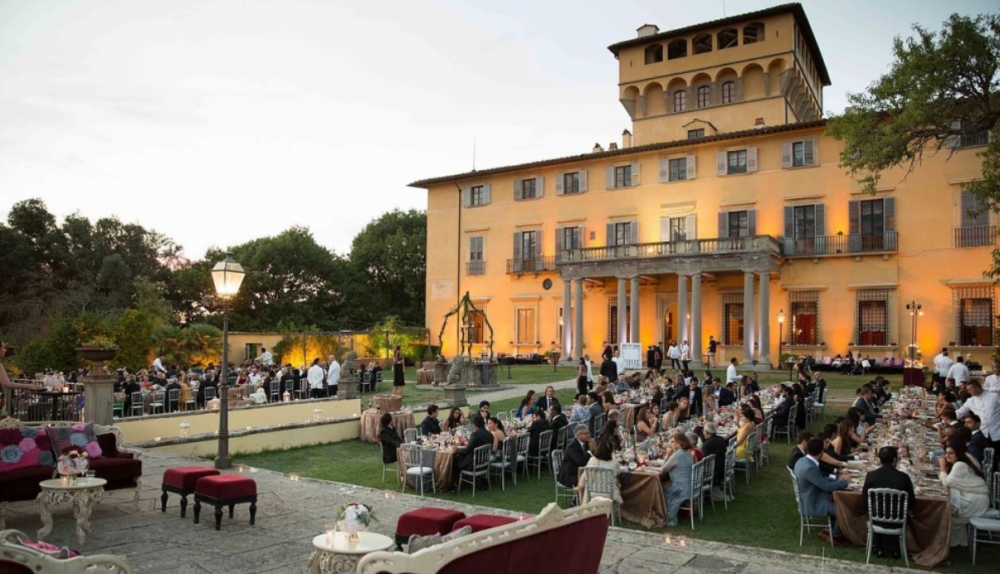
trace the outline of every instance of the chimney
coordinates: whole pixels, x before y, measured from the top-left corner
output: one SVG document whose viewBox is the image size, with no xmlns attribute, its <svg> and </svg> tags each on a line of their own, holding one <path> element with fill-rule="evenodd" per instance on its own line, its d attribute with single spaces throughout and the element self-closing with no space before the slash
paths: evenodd
<svg viewBox="0 0 1000 574">
<path fill-rule="evenodd" d="M 593 149 L 593 153 L 599 153 L 605 151 L 599 143 L 595 143 Z"/>
<path fill-rule="evenodd" d="M 615 142 L 611 142 L 609 145 L 609 151 L 613 151 L 618 150 L 618 144 Z"/>
<path fill-rule="evenodd" d="M 656 34 L 660 31 L 657 26 L 652 24 L 645 24 L 637 29 L 637 37 L 641 38 L 651 36 Z"/>
<path fill-rule="evenodd" d="M 622 134 L 622 148 L 628 148 L 632 147 L 633 142 L 633 138 L 632 134 L 629 130 L 625 129 Z"/>
<path fill-rule="evenodd" d="M 765 118 L 759 117 L 755 119 L 755 129 L 758 128 L 762 128 L 766 127 L 764 119 Z"/>
</svg>

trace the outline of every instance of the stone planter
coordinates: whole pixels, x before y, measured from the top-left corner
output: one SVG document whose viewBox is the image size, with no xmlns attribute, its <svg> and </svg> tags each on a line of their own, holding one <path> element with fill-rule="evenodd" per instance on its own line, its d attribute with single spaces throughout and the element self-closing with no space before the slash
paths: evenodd
<svg viewBox="0 0 1000 574">
<path fill-rule="evenodd" d="M 105 348 L 89 346 L 84 346 L 74 349 L 79 352 L 84 360 L 95 363 L 102 364 L 107 361 L 111 360 L 115 358 L 119 350 L 118 348 Z"/>
</svg>

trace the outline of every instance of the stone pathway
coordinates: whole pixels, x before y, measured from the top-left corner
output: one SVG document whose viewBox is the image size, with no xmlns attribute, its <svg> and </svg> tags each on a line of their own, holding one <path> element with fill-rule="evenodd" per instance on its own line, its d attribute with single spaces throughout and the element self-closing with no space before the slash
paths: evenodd
<svg viewBox="0 0 1000 574">
<path fill-rule="evenodd" d="M 166 513 L 159 511 L 160 484 L 165 468 L 188 465 L 207 465 L 207 461 L 159 452 L 146 452 L 143 456 L 143 487 L 138 509 L 131 504 L 131 491 L 111 492 L 93 511 L 91 532 L 85 545 L 76 544 L 71 510 L 66 509 L 55 515 L 55 529 L 45 540 L 90 554 L 105 553 L 126 555 L 135 573 L 209 574 L 302 573 L 312 549 L 310 540 L 333 521 L 342 503 L 361 501 L 374 507 L 377 520 L 372 530 L 392 536 L 399 514 L 427 505 L 427 500 L 411 494 L 401 495 L 390 477 L 387 485 L 392 490 L 374 490 L 345 484 L 306 479 L 295 481 L 280 473 L 263 470 L 247 473 L 258 482 L 259 499 L 256 526 L 249 526 L 248 504 L 237 506 L 234 519 L 223 518 L 222 531 L 215 531 L 211 510 L 203 511 L 201 524 L 193 524 L 191 503 L 186 520 L 179 517 L 179 497 L 171 494 Z M 663 535 L 612 527 L 602 558 L 600 574 L 632 574 L 649 571 L 659 574 L 727 573 L 798 574 L 809 572 L 852 574 L 859 572 L 917 572 L 900 568 L 891 568 L 697 540 L 687 537 L 689 530 L 679 529 L 667 544 Z M 34 502 L 12 503 L 6 526 L 34 536 L 41 524 Z M 507 511 L 436 500 L 433 505 L 456 508 L 468 514 L 485 513 L 519 516 Z"/>
</svg>

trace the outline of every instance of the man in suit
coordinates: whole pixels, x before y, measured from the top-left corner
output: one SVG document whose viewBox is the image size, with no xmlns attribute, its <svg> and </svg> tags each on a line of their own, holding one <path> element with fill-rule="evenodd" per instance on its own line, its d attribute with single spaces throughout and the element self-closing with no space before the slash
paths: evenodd
<svg viewBox="0 0 1000 574">
<path fill-rule="evenodd" d="M 803 511 L 809 516 L 817 517 L 824 516 L 829 516 L 833 527 L 833 533 L 825 529 L 819 534 L 821 538 L 828 541 L 831 535 L 837 543 L 846 544 L 847 540 L 842 537 L 836 518 L 835 507 L 832 501 L 831 496 L 834 491 L 846 489 L 849 483 L 845 480 L 835 480 L 823 475 L 819 468 L 819 459 L 823 451 L 823 440 L 816 438 L 812 438 L 807 445 L 807 455 L 801 458 L 796 464 L 794 472 L 797 483 Z"/>
<path fill-rule="evenodd" d="M 554 437 L 558 435 L 560 429 L 568 425 L 569 421 L 566 416 L 562 412 L 562 407 L 557 401 L 552 408 L 551 415 L 551 420 L 549 421 L 550 427 L 553 432 Z"/>
<path fill-rule="evenodd" d="M 772 416 L 772 424 L 774 428 L 784 428 L 788 426 L 791 407 L 795 403 L 790 396 L 790 390 L 786 387 L 782 387 L 782 396 L 783 398 L 774 409 Z"/>
<path fill-rule="evenodd" d="M 493 442 L 493 436 L 485 427 L 485 421 L 481 415 L 477 414 L 472 417 L 472 422 L 474 429 L 464 450 L 459 450 L 456 454 L 457 460 L 453 463 L 452 476 L 452 483 L 457 485 L 460 474 L 463 470 L 470 471 L 474 465 L 474 453 L 476 448 L 486 445 L 492 446 Z M 457 492 L 454 486 L 447 491 L 451 493 Z"/>
<path fill-rule="evenodd" d="M 786 466 L 790 470 L 794 471 L 796 465 L 799 459 L 803 458 L 806 454 L 808 443 L 813 437 L 813 435 L 807 431 L 800 431 L 798 434 L 797 443 L 795 447 L 791 449 L 788 461 Z"/>
<path fill-rule="evenodd" d="M 538 398 L 534 404 L 535 410 L 542 410 L 548 412 L 552 409 L 554 405 L 559 405 L 559 400 L 554 396 L 555 394 L 554 387 L 550 386 L 546 386 L 543 397 Z"/>
<path fill-rule="evenodd" d="M 913 485 L 909 476 L 896 468 L 898 461 L 898 452 L 896 447 L 887 446 L 881 448 L 878 453 L 880 467 L 869 472 L 865 479 L 862 494 L 867 506 L 869 504 L 868 493 L 870 489 L 887 488 L 906 492 L 908 500 L 908 510 L 912 512 L 915 502 L 915 495 Z M 890 554 L 896 559 L 900 558 L 899 540 L 897 536 L 891 536 L 875 534 L 875 542 L 878 546 L 877 557 L 882 558 Z"/>
<path fill-rule="evenodd" d="M 717 406 L 722 407 L 728 406 L 734 404 L 737 400 L 735 392 L 735 383 L 729 381 L 724 388 L 720 388 L 718 397 Z"/>
<path fill-rule="evenodd" d="M 692 376 L 689 384 L 687 397 L 689 398 L 690 412 L 691 416 L 696 416 L 702 414 L 703 404 L 702 393 L 698 383 L 698 379 Z"/>
<path fill-rule="evenodd" d="M 579 469 L 587 464 L 591 455 L 591 444 L 590 431 L 587 425 L 578 425 L 574 430 L 574 438 L 569 440 L 563 455 L 563 460 L 558 472 L 558 482 L 567 487 L 576 487 L 578 483 Z"/>
<path fill-rule="evenodd" d="M 604 413 L 602 398 L 603 397 L 593 390 L 588 393 L 588 412 L 589 410 L 591 420 L 596 417 Z"/>
<path fill-rule="evenodd" d="M 532 414 L 532 422 L 528 429 L 529 437 L 529 443 L 528 454 L 531 456 L 537 456 L 539 451 L 540 439 L 540 435 L 544 432 L 553 430 L 549 422 L 546 418 L 546 411 L 539 409 L 535 409 Z"/>
<path fill-rule="evenodd" d="M 853 406 L 861 410 L 864 422 L 870 425 L 875 424 L 877 419 L 882 417 L 877 412 L 872 402 L 873 398 L 873 392 L 871 388 L 866 386 L 862 388 L 860 396 L 857 399 Z"/>
<path fill-rule="evenodd" d="M 724 479 L 725 475 L 725 461 L 728 444 L 727 440 L 721 437 L 717 436 L 717 429 L 715 424 L 711 422 L 706 422 L 703 428 L 703 432 L 702 451 L 704 456 L 715 455 L 715 462 L 712 492 L 712 498 L 716 501 L 723 501 L 725 497 L 723 490 Z"/>
<path fill-rule="evenodd" d="M 990 447 L 990 443 L 984 434 L 981 429 L 981 420 L 979 416 L 974 413 L 970 412 L 964 418 L 964 426 L 969 429 L 972 434 L 970 444 L 976 446 L 980 452 L 985 452 L 985 449 Z"/>
<path fill-rule="evenodd" d="M 438 418 L 439 409 L 437 405 L 432 404 L 427 409 L 427 415 L 421 424 L 420 431 L 421 435 L 429 437 L 433 435 L 437 435 L 441 434 L 441 428 L 437 416 Z"/>
</svg>

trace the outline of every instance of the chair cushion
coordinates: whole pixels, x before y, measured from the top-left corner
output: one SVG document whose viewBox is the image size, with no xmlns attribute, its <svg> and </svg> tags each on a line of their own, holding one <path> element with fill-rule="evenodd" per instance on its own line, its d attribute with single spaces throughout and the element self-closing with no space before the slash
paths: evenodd
<svg viewBox="0 0 1000 574">
<path fill-rule="evenodd" d="M 1000 520 L 980 517 L 969 519 L 969 523 L 978 530 L 981 530 L 995 532 L 1000 532 Z"/>
<path fill-rule="evenodd" d="M 163 476 L 163 484 L 169 485 L 174 487 L 193 491 L 199 479 L 208 476 L 213 476 L 221 474 L 219 470 L 213 468 L 201 466 L 186 466 L 167 469 Z"/>
<path fill-rule="evenodd" d="M 52 450 L 51 436 L 46 429 L 28 426 L 20 426 L 15 429 L 0 429 L 0 473 L 23 468 L 38 467 L 46 467 L 50 468 L 55 465 Z"/>
<path fill-rule="evenodd" d="M 517 519 L 503 516 L 480 514 L 476 514 L 467 517 L 456 522 L 453 526 L 453 530 L 457 530 L 469 525 L 474 533 L 494 527 L 512 523 L 517 521 Z"/>
<path fill-rule="evenodd" d="M 980 517 L 985 518 L 1000 519 L 1000 510 L 994 509 L 991 508 L 984 512 Z"/>
<path fill-rule="evenodd" d="M 112 457 L 132 458 L 134 457 L 133 453 L 120 452 L 117 447 L 117 441 L 116 436 L 112 433 L 108 432 L 97 435 L 97 440 L 102 452 L 102 457 Z"/>
<path fill-rule="evenodd" d="M 0 501 L 9 502 L 28 500 L 34 500 L 41 491 L 40 481 L 52 478 L 53 468 L 36 466 L 20 468 L 0 473 Z"/>
<path fill-rule="evenodd" d="M 452 532 L 454 523 L 466 517 L 465 513 L 455 510 L 442 508 L 426 507 L 401 514 L 397 522 L 396 529 L 397 534 L 418 534 L 423 535 L 445 533 Z"/>
<path fill-rule="evenodd" d="M 81 452 L 86 452 L 91 460 L 101 457 L 103 452 L 93 428 L 93 423 L 77 423 L 70 426 L 62 427 L 53 427 L 49 428 L 54 454 L 59 455 L 65 454 L 67 451 L 75 449 Z"/>
<path fill-rule="evenodd" d="M 420 535 L 414 534 L 409 538 L 407 550 L 409 554 L 411 554 L 438 544 L 448 542 L 457 538 L 471 534 L 473 532 L 471 526 L 466 526 L 443 535 L 438 534 L 424 535 Z"/>
<path fill-rule="evenodd" d="M 406 470 L 406 474 L 413 476 L 418 476 L 426 474 L 433 474 L 433 468 L 429 467 L 421 467 L 411 467 Z"/>
<path fill-rule="evenodd" d="M 202 477 L 197 481 L 195 489 L 196 493 L 218 499 L 238 498 L 257 494 L 257 487 L 256 483 L 253 479 L 238 475 L 230 474 L 228 475 L 222 475 Z"/>
<path fill-rule="evenodd" d="M 129 484 L 134 485 L 135 479 L 142 474 L 142 461 L 130 458 L 113 458 L 103 457 L 90 461 L 89 469 L 95 471 L 96 477 L 107 480 L 108 484 L 104 490 L 113 490 L 117 488 L 122 488 Z M 118 483 L 127 483 L 125 485 Z"/>
</svg>

